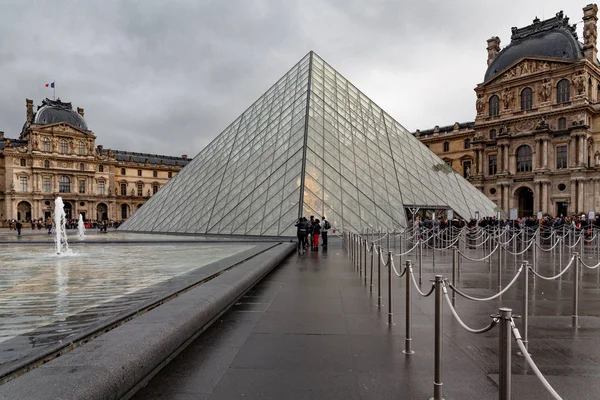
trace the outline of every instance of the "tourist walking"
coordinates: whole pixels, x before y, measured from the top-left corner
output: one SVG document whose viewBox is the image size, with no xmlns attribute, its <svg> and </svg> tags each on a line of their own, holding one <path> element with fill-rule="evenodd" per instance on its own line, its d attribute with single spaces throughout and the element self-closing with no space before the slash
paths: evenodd
<svg viewBox="0 0 600 400">
<path fill-rule="evenodd" d="M 19 237 L 21 234 L 22 225 L 21 221 L 17 221 L 16 224 L 16 229 Z"/>
<path fill-rule="evenodd" d="M 323 248 L 327 248 L 328 242 L 328 230 L 332 228 L 331 227 L 330 223 L 327 221 L 325 216 L 322 216 L 321 228 L 322 246 Z"/>
</svg>

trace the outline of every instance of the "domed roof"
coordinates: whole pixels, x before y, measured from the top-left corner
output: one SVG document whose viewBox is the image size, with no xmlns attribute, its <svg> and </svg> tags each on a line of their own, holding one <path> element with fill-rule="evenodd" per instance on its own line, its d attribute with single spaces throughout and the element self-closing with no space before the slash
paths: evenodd
<svg viewBox="0 0 600 400">
<path fill-rule="evenodd" d="M 42 106 L 39 107 L 36 113 L 33 123 L 37 124 L 46 125 L 63 122 L 69 124 L 82 130 L 88 130 L 87 124 L 81 115 L 72 109 L 71 103 L 65 103 L 60 101 L 60 99 L 55 100 L 46 99 L 42 101 Z"/>
<path fill-rule="evenodd" d="M 487 69 L 484 81 L 487 81 L 501 72 L 518 60 L 524 57 L 536 57 L 555 58 L 567 60 L 577 60 L 584 57 L 583 46 L 577 39 L 575 27 L 568 24 L 569 18 L 563 16 L 562 10 L 553 18 L 543 21 L 534 18 L 533 24 L 523 28 L 512 28 L 511 43 L 497 55 Z"/>
</svg>

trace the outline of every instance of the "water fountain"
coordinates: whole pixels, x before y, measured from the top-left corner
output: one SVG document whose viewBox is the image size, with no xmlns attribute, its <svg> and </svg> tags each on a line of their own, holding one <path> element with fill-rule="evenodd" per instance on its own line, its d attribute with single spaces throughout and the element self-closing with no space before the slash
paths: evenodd
<svg viewBox="0 0 600 400">
<path fill-rule="evenodd" d="M 85 236 L 85 232 L 86 230 L 85 228 L 82 214 L 79 215 L 78 226 L 78 235 L 81 237 Z"/>
<path fill-rule="evenodd" d="M 64 209 L 64 204 L 62 199 L 60 196 L 55 199 L 55 212 L 54 216 L 55 228 L 55 237 L 56 253 L 60 255 L 60 254 L 69 252 L 69 248 L 67 240 L 66 229 L 66 221 Z"/>
</svg>

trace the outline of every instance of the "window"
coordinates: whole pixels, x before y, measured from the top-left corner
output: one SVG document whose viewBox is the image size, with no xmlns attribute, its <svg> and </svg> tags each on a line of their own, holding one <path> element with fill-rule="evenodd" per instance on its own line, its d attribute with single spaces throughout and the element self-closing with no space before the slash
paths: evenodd
<svg viewBox="0 0 600 400">
<path fill-rule="evenodd" d="M 171 176 L 173 176 L 171 171 L 168 172 L 168 177 L 169 179 L 173 177 Z"/>
<path fill-rule="evenodd" d="M 99 181 L 98 184 L 98 194 L 104 195 L 105 193 L 105 182 L 103 181 Z"/>
<path fill-rule="evenodd" d="M 127 218 L 127 214 L 128 208 L 126 204 L 122 204 L 121 209 L 121 216 L 124 220 L 125 219 Z"/>
<path fill-rule="evenodd" d="M 99 165 L 99 172 L 104 172 L 104 166 L 103 165 Z"/>
<path fill-rule="evenodd" d="M 491 140 L 495 140 L 496 138 L 496 131 L 495 129 L 491 129 L 489 133 L 489 139 Z"/>
<path fill-rule="evenodd" d="M 80 141 L 78 145 L 78 154 L 81 155 L 85 155 L 86 153 L 86 147 L 84 142 Z"/>
<path fill-rule="evenodd" d="M 566 130 L 567 128 L 567 122 L 565 117 L 562 117 L 558 119 L 558 130 Z"/>
<path fill-rule="evenodd" d="M 126 175 L 126 169 L 125 168 L 121 168 L 121 175 Z"/>
<path fill-rule="evenodd" d="M 499 114 L 499 99 L 497 95 L 494 95 L 490 97 L 489 102 L 489 116 L 498 116 Z"/>
<path fill-rule="evenodd" d="M 154 178 L 158 177 L 158 171 L 153 171 L 153 176 Z"/>
<path fill-rule="evenodd" d="M 464 178 L 468 178 L 470 174 L 471 168 L 471 161 L 464 161 L 463 164 L 463 176 Z"/>
<path fill-rule="evenodd" d="M 68 152 L 68 144 L 67 140 L 63 139 L 61 139 L 60 142 L 59 152 L 62 154 L 67 154 Z"/>
<path fill-rule="evenodd" d="M 85 165 L 84 163 L 80 163 L 79 165 L 79 169 L 80 171 L 84 171 L 85 169 Z"/>
<path fill-rule="evenodd" d="M 122 183 L 120 186 L 121 192 L 121 196 L 126 196 L 127 194 L 127 185 L 126 183 Z"/>
<path fill-rule="evenodd" d="M 27 192 L 27 177 L 20 177 L 20 191 L 23 192 Z"/>
<path fill-rule="evenodd" d="M 567 168 L 567 159 L 568 151 L 567 153 L 568 148 L 566 145 L 564 145 L 556 147 L 556 151 L 557 169 L 562 169 Z"/>
<path fill-rule="evenodd" d="M 50 164 L 49 160 L 44 160 L 44 168 L 50 168 Z"/>
<path fill-rule="evenodd" d="M 159 188 L 158 185 L 153 185 L 153 194 L 156 194 L 157 193 Z"/>
<path fill-rule="evenodd" d="M 489 164 L 488 167 L 489 167 L 488 170 L 489 175 L 492 176 L 496 174 L 497 172 L 497 154 L 490 154 L 488 157 Z"/>
<path fill-rule="evenodd" d="M 59 192 L 62 193 L 70 193 L 70 179 L 66 176 L 60 176 L 59 179 Z"/>
<path fill-rule="evenodd" d="M 137 186 L 137 196 L 143 196 L 143 185 L 142 183 L 138 183 Z"/>
<path fill-rule="evenodd" d="M 562 103 L 569 102 L 570 100 L 570 83 L 567 79 L 563 79 L 558 82 L 557 87 L 557 103 Z"/>
<path fill-rule="evenodd" d="M 51 179 L 48 177 L 43 177 L 43 191 L 47 193 L 51 192 Z"/>
<path fill-rule="evenodd" d="M 42 139 L 42 151 L 47 152 L 51 152 L 51 144 L 50 139 L 45 137 L 45 138 Z"/>
<path fill-rule="evenodd" d="M 443 145 L 443 150 L 444 152 L 448 152 L 449 150 L 449 142 L 444 142 Z M 156 175 L 155 176 L 156 178 Z"/>
<path fill-rule="evenodd" d="M 521 110 L 530 110 L 532 107 L 532 97 L 533 99 L 532 93 L 532 89 L 530 88 L 526 88 L 522 90 L 521 95 Z"/>
<path fill-rule="evenodd" d="M 85 180 L 79 180 L 79 193 L 83 194 L 84 192 L 85 194 Z"/>
<path fill-rule="evenodd" d="M 137 175 L 140 176 L 142 176 L 142 170 L 140 169 L 137 170 Z"/>
<path fill-rule="evenodd" d="M 532 171 L 532 151 L 530 147 L 526 145 L 523 145 L 518 148 L 516 152 L 517 158 L 517 172 L 528 172 Z"/>
<path fill-rule="evenodd" d="M 471 145 L 471 141 L 468 137 L 466 140 L 465 138 L 464 145 L 464 149 L 470 149 Z"/>
<path fill-rule="evenodd" d="M 21 167 L 25 167 L 26 165 L 26 160 L 24 159 L 20 159 L 20 165 Z"/>
</svg>

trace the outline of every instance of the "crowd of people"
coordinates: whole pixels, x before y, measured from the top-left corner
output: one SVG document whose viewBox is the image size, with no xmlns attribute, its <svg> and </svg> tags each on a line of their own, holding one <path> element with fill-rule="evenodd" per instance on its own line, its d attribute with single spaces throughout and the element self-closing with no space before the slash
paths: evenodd
<svg viewBox="0 0 600 400">
<path fill-rule="evenodd" d="M 8 226 L 9 230 L 16 230 L 19 237 L 24 226 L 30 226 L 32 230 L 41 230 L 43 227 L 50 235 L 55 224 L 52 219 L 49 218 L 44 221 L 44 219 L 23 221 L 15 220 L 9 220 L 4 222 Z M 106 232 L 108 228 L 118 228 L 123 221 L 95 220 L 89 220 L 84 222 L 84 227 L 87 229 L 97 229 Z M 65 229 L 78 229 L 78 219 L 67 219 L 65 222 Z"/>
<path fill-rule="evenodd" d="M 305 217 L 300 217 L 295 225 L 297 227 L 298 249 L 301 250 L 307 250 L 310 242 L 311 251 L 318 251 L 319 245 L 319 241 L 321 238 L 321 246 L 323 249 L 327 249 L 328 239 L 328 231 L 332 228 L 324 215 L 320 220 L 311 215 L 309 220 Z"/>
</svg>

